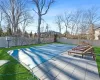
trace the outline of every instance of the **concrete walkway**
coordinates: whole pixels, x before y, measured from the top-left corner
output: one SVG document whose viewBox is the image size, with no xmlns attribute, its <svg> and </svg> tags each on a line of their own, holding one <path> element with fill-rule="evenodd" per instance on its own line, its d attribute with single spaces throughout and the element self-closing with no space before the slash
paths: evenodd
<svg viewBox="0 0 100 80">
<path fill-rule="evenodd" d="M 62 54 L 43 63 L 33 69 L 33 73 L 39 78 L 42 80 L 100 80 L 98 72 L 97 65 L 95 61 L 89 58 L 90 59 L 84 59 L 71 56 L 70 56 L 65 53 Z"/>
<path fill-rule="evenodd" d="M 0 60 L 0 66 L 1 66 L 9 62 L 9 60 Z"/>
</svg>

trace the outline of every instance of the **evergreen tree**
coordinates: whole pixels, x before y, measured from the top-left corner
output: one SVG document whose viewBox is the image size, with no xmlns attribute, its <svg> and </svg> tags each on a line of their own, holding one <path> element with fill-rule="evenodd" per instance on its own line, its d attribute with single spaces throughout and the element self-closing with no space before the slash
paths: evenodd
<svg viewBox="0 0 100 80">
<path fill-rule="evenodd" d="M 7 35 L 10 36 L 12 35 L 12 32 L 10 27 L 8 27 L 7 30 Z"/>
<path fill-rule="evenodd" d="M 3 34 L 3 31 L 1 27 L 0 29 L 0 36 L 4 35 Z"/>
<path fill-rule="evenodd" d="M 27 31 L 25 31 L 24 36 L 27 37 L 28 37 L 28 35 Z"/>
<path fill-rule="evenodd" d="M 16 30 L 18 31 L 17 32 L 18 36 L 21 36 L 22 34 L 22 32 L 20 28 Z"/>
<path fill-rule="evenodd" d="M 32 38 L 32 34 L 33 35 L 31 30 L 30 35 L 31 39 Z"/>
</svg>

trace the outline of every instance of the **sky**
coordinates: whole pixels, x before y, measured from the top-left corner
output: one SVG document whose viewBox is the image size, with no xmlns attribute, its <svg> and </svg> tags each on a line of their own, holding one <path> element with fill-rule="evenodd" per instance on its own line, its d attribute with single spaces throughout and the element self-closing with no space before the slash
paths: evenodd
<svg viewBox="0 0 100 80">
<path fill-rule="evenodd" d="M 45 21 L 44 23 L 43 21 L 41 26 L 44 31 L 46 29 L 43 29 L 43 25 L 45 28 L 47 22 L 49 26 L 50 31 L 51 30 L 58 31 L 58 29 L 56 28 L 58 28 L 56 24 L 55 23 L 55 17 L 56 15 L 60 15 L 64 13 L 65 12 L 70 12 L 78 9 L 81 10 L 90 8 L 94 6 L 96 7 L 100 7 L 100 0 L 55 0 L 55 1 L 54 5 L 53 3 L 49 10 L 47 14 L 42 17 Z M 26 30 L 26 31 L 31 32 L 32 30 L 33 33 L 37 32 L 37 14 L 32 11 L 34 10 L 30 11 L 30 14 L 34 16 L 34 22 L 27 27 Z M 62 31 L 63 34 L 65 32 L 65 28 L 63 28 Z M 32 4 L 30 7 L 31 9 L 35 7 L 33 5 Z"/>
<path fill-rule="evenodd" d="M 49 25 L 49 29 L 51 30 L 58 31 L 57 26 L 55 23 L 55 17 L 56 15 L 60 15 L 64 13 L 65 12 L 70 12 L 78 9 L 82 10 L 80 9 L 86 9 L 90 8 L 94 6 L 96 7 L 100 7 L 100 0 L 55 0 L 55 2 L 50 8 L 48 12 L 44 17 L 43 15 L 43 18 L 45 21 L 41 26 L 44 31 L 46 29 L 43 29 L 43 25 L 45 28 L 46 25 L 44 24 L 48 23 Z M 37 14 L 34 13 L 34 17 L 35 15 L 34 19 L 35 17 L 34 21 L 35 22 L 26 29 L 26 30 L 30 32 L 31 30 L 33 33 L 37 31 L 37 21 L 36 23 L 37 19 L 37 16 L 36 18 Z M 65 32 L 65 28 L 63 28 L 62 31 L 63 34 Z"/>
</svg>

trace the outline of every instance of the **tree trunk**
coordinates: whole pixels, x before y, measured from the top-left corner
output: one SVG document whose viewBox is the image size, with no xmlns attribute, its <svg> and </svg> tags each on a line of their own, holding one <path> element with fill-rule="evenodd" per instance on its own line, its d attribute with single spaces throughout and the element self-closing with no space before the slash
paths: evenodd
<svg viewBox="0 0 100 80">
<path fill-rule="evenodd" d="M 66 29 L 65 37 L 66 36 L 67 38 L 67 25 L 65 23 Z"/>
<path fill-rule="evenodd" d="M 75 35 L 77 35 L 79 30 L 78 26 L 77 26 Z"/>
<path fill-rule="evenodd" d="M 38 43 L 40 44 L 41 43 L 40 39 L 41 35 L 40 32 L 41 20 L 41 16 L 39 16 L 38 21 Z"/>
<path fill-rule="evenodd" d="M 61 24 L 59 22 L 59 33 L 61 33 Z"/>
<path fill-rule="evenodd" d="M 71 34 L 72 36 L 73 34 L 73 29 L 74 27 L 72 25 Z"/>
<path fill-rule="evenodd" d="M 59 26 L 59 31 L 61 34 L 61 28 Z"/>
</svg>

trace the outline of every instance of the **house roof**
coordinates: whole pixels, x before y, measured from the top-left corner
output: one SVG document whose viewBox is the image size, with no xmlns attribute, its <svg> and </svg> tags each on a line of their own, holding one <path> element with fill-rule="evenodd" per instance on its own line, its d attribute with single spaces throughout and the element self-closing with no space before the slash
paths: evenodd
<svg viewBox="0 0 100 80">
<path fill-rule="evenodd" d="M 97 30 L 100 29 L 100 27 L 98 27 L 93 30 Z"/>
</svg>

